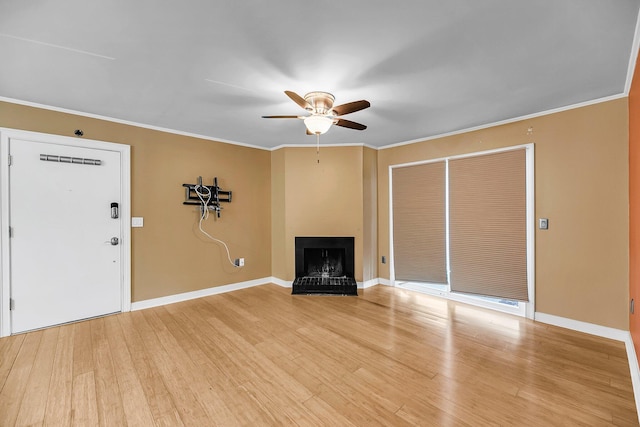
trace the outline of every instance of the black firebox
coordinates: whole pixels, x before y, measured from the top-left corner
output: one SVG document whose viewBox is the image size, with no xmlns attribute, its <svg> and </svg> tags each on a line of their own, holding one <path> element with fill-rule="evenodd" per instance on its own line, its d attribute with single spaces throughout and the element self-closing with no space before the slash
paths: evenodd
<svg viewBox="0 0 640 427">
<path fill-rule="evenodd" d="M 295 237 L 295 267 L 296 277 L 292 289 L 292 294 L 324 294 L 347 295 L 357 295 L 357 285 L 354 275 L 354 237 Z"/>
</svg>

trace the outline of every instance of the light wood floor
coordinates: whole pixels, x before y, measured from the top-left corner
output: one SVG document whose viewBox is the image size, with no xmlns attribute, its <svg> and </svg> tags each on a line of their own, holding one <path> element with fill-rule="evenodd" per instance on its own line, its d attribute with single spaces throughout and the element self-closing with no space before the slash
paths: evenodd
<svg viewBox="0 0 640 427">
<path fill-rule="evenodd" d="M 288 289 L 267 285 L 162 307 L 111 316 L 0 339 L 0 425 L 105 425 L 228 426 L 293 425 L 370 426 L 383 425 L 468 426 L 638 425 L 624 344 L 390 287 L 378 286 L 360 291 L 360 297 L 291 296 Z"/>
</svg>

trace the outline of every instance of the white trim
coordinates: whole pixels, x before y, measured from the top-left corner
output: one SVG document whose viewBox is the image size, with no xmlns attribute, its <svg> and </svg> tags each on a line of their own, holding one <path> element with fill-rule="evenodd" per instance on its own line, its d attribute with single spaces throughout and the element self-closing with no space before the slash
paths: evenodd
<svg viewBox="0 0 640 427">
<path fill-rule="evenodd" d="M 226 285 L 218 286 L 200 290 L 177 294 L 146 300 L 135 302 L 132 303 L 131 311 L 135 311 L 160 306 L 181 302 L 208 296 L 231 292 L 237 290 L 273 283 L 272 277 L 267 277 L 258 279 Z"/>
<path fill-rule="evenodd" d="M 233 284 L 225 285 L 184 293 L 135 302 L 131 303 L 131 311 L 135 311 L 165 305 L 176 303 L 208 296 L 230 292 L 237 290 L 258 286 L 271 283 L 286 288 L 291 288 L 293 282 L 280 279 L 276 277 L 264 277 L 266 278 L 257 279 Z M 381 278 L 377 278 L 362 282 L 358 282 L 358 289 L 364 289 L 379 285 L 391 286 L 389 280 Z"/>
<path fill-rule="evenodd" d="M 9 167 L 0 163 L 0 251 L 2 256 L 0 262 L 0 269 L 1 273 L 0 284 L 0 337 L 10 336 L 10 312 L 9 308 L 10 288 L 10 244 L 8 236 L 9 226 L 9 196 L 8 192 L 9 172 Z M 0 131 L 0 159 L 4 159 L 2 163 L 8 162 L 9 150 L 8 137 L 4 132 Z"/>
<path fill-rule="evenodd" d="M 499 126 L 584 107 L 623 98 L 628 96 L 627 84 L 630 89 L 630 81 L 628 81 L 623 93 L 595 99 L 526 115 L 453 131 L 380 146 L 374 146 L 366 143 L 344 144 L 328 144 L 323 146 L 362 146 L 377 150 L 381 150 L 433 140 Z M 273 151 L 287 147 L 313 147 L 309 144 L 287 144 L 274 147 L 266 147 L 187 132 L 119 119 L 57 107 L 0 96 L 0 101 L 60 112 L 143 128 L 163 132 L 217 142 L 264 150 Z M 637 35 L 634 39 L 632 55 L 637 55 L 639 42 Z M 628 71 L 627 80 L 630 72 L 632 79 L 633 72 Z M 635 67 L 635 59 L 631 60 Z M 630 63 L 629 68 L 633 67 Z"/>
<path fill-rule="evenodd" d="M 636 405 L 636 410 L 638 414 L 638 418 L 640 423 L 640 368 L 638 362 L 637 356 L 631 334 L 628 331 L 625 341 L 625 346 L 629 363 L 630 372 L 634 394 L 635 401 Z"/>
<path fill-rule="evenodd" d="M 635 399 L 636 403 L 636 411 L 638 414 L 638 420 L 640 423 L 640 366 L 638 366 L 638 358 L 636 352 L 635 346 L 633 344 L 633 338 L 631 338 L 631 333 L 627 331 L 627 336 L 624 342 L 624 346 L 627 351 L 627 359 L 629 359 L 629 371 L 631 374 L 631 383 L 633 387 L 633 395 Z"/>
<path fill-rule="evenodd" d="M 364 289 L 378 285 L 380 283 L 380 279 L 376 278 L 362 282 L 358 282 L 358 288 L 363 289 Z"/>
<path fill-rule="evenodd" d="M 324 147 L 365 147 L 373 149 L 378 151 L 378 147 L 374 146 L 364 143 L 337 143 L 323 144 L 321 141 L 321 148 Z M 286 148 L 316 148 L 315 142 L 311 144 L 283 144 L 273 147 L 268 150 L 275 151 L 279 149 Z"/>
<path fill-rule="evenodd" d="M 450 180 L 449 159 L 444 160 L 445 168 L 445 262 L 447 286 L 447 292 L 451 294 L 451 274 L 450 243 Z"/>
<path fill-rule="evenodd" d="M 130 311 L 131 303 L 131 209 L 131 188 L 130 146 L 123 144 L 34 132 L 0 127 L 0 158 L 8 160 L 10 139 L 17 138 L 46 143 L 112 151 L 120 153 L 121 165 L 121 196 L 122 200 L 120 209 L 121 221 L 121 234 L 122 242 L 120 246 L 121 252 L 121 312 Z M 0 337 L 7 336 L 11 334 L 9 305 L 10 291 L 10 257 L 9 252 L 10 244 L 7 232 L 9 225 L 9 167 L 5 160 L 0 166 L 0 204 L 2 205 L 0 213 L 0 251 L 2 255 L 0 266 L 2 273 L 0 280 Z"/>
<path fill-rule="evenodd" d="M 378 278 L 376 279 L 380 285 L 388 286 L 392 287 L 394 286 L 391 280 L 383 278 Z"/>
<path fill-rule="evenodd" d="M 635 70 L 636 63 L 640 46 L 640 13 L 638 13 L 632 45 L 630 55 L 625 85 L 624 90 L 624 94 L 628 96 L 630 92 L 634 74 Z"/>
<path fill-rule="evenodd" d="M 462 134 L 503 125 L 531 119 L 557 113 L 588 106 L 623 98 L 628 95 L 624 93 L 618 94 L 579 103 L 531 114 L 489 123 L 477 126 L 426 137 L 391 144 L 378 147 L 381 150 L 433 140 Z"/>
<path fill-rule="evenodd" d="M 576 320 L 539 312 L 535 312 L 534 320 L 539 322 L 561 327 L 572 330 L 598 336 L 611 339 L 618 341 L 626 341 L 628 333 L 627 331 Z"/>
<path fill-rule="evenodd" d="M 524 316 L 533 320 L 535 311 L 536 282 L 535 269 L 536 271 L 535 257 L 536 251 L 535 244 L 536 240 L 535 197 L 535 145 L 531 143 L 525 145 L 526 153 L 525 161 L 526 165 L 525 171 L 526 175 L 526 203 L 527 207 L 526 214 L 526 218 L 527 224 L 526 228 L 527 240 L 527 262 L 528 302 L 524 304 Z"/>
<path fill-rule="evenodd" d="M 389 254 L 388 258 L 389 268 L 389 279 L 391 286 L 395 286 L 395 273 L 394 252 L 394 230 L 393 223 L 394 225 L 393 204 L 393 166 L 389 164 L 388 171 L 388 186 L 389 190 L 388 199 L 388 214 L 389 240 Z"/>
<path fill-rule="evenodd" d="M 269 280 L 270 282 L 279 286 L 284 287 L 291 288 L 292 286 L 292 281 L 287 281 L 280 279 L 276 277 L 270 277 Z"/>
<path fill-rule="evenodd" d="M 131 310 L 131 269 L 132 265 L 131 242 L 131 219 L 132 213 L 131 208 L 132 204 L 131 189 L 131 155 L 130 157 L 131 147 L 128 145 L 123 145 L 124 150 L 121 159 L 121 170 L 123 175 L 122 192 L 121 196 L 122 204 L 121 210 L 122 214 L 122 237 L 123 241 L 122 250 L 122 279 L 123 283 L 122 298 L 122 311 L 127 312 Z"/>
<path fill-rule="evenodd" d="M 522 144 L 497 148 L 488 150 L 478 151 L 456 155 L 442 157 L 431 159 L 427 159 L 404 163 L 390 165 L 389 168 L 390 173 L 392 169 L 419 165 L 432 163 L 465 158 L 474 157 L 515 150 L 532 148 L 534 144 L 532 143 L 525 143 L 527 144 Z"/>
<path fill-rule="evenodd" d="M 53 111 L 85 117 L 142 128 L 178 135 L 190 137 L 217 142 L 269 151 L 271 150 L 270 148 L 228 140 L 187 132 L 146 124 L 125 120 L 89 113 L 42 104 L 0 96 L 0 101 Z"/>
</svg>

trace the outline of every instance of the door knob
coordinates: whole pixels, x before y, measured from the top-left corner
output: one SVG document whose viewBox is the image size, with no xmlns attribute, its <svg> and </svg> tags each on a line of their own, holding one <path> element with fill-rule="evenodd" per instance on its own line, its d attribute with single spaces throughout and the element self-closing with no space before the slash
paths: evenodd
<svg viewBox="0 0 640 427">
<path fill-rule="evenodd" d="M 112 237 L 110 241 L 110 244 L 115 246 L 119 244 L 119 238 L 117 237 Z"/>
</svg>

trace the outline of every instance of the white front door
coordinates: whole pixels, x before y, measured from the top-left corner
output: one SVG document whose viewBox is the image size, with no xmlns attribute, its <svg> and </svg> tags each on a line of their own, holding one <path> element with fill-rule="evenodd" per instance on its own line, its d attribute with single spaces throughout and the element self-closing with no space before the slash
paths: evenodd
<svg viewBox="0 0 640 427">
<path fill-rule="evenodd" d="M 32 141 L 12 138 L 9 142 L 9 153 L 12 159 L 9 174 L 10 273 L 11 315 L 11 332 L 16 333 L 120 311 L 122 310 L 121 219 L 111 217 L 111 203 L 121 204 L 121 152 Z"/>
</svg>

